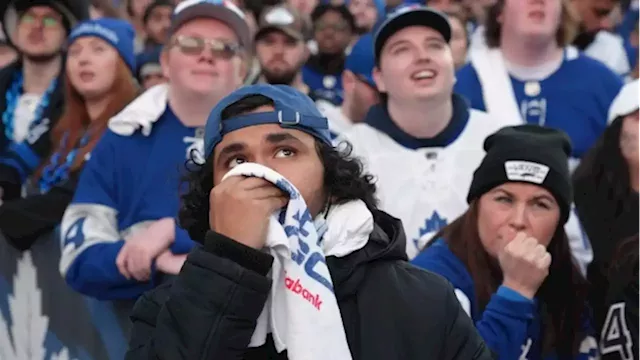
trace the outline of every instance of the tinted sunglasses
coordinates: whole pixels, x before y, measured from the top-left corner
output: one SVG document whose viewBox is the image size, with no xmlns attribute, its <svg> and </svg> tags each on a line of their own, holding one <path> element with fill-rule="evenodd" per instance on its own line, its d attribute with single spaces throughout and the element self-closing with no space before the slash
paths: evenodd
<svg viewBox="0 0 640 360">
<path fill-rule="evenodd" d="M 199 37 L 187 36 L 178 36 L 171 41 L 171 47 L 178 47 L 183 54 L 192 55 L 200 55 L 208 47 L 214 57 L 221 58 L 227 60 L 231 59 L 242 51 L 242 47 L 238 44 L 234 43 L 229 43 L 216 39 L 207 39 Z"/>
</svg>

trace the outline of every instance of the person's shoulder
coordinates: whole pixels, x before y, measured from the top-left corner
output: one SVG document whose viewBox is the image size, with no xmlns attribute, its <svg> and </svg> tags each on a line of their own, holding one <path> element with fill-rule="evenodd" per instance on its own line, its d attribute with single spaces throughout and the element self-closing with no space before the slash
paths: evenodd
<svg viewBox="0 0 640 360">
<path fill-rule="evenodd" d="M 565 69 L 569 70 L 578 71 L 583 74 L 577 79 L 583 79 L 595 82 L 603 80 L 611 81 L 622 84 L 623 81 L 621 76 L 617 74 L 605 64 L 583 53 L 572 54 L 570 53 L 567 55 L 568 59 L 563 64 L 561 70 Z M 584 75 L 588 74 L 588 76 Z"/>
</svg>

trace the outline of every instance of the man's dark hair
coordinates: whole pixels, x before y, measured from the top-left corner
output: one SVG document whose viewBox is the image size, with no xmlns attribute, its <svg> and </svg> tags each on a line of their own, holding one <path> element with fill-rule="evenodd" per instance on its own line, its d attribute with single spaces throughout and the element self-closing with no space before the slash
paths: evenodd
<svg viewBox="0 0 640 360">
<path fill-rule="evenodd" d="M 316 139 L 315 143 L 316 151 L 324 168 L 324 183 L 327 206 L 342 204 L 354 200 L 362 200 L 370 211 L 377 209 L 377 201 L 375 197 L 375 186 L 372 175 L 364 173 L 362 163 L 357 158 L 351 157 L 352 146 L 346 142 L 340 144 L 340 149 L 336 148 Z M 181 207 L 179 213 L 179 220 L 180 226 L 187 230 L 191 238 L 197 241 L 203 241 L 206 232 L 210 229 L 209 222 L 209 194 L 213 187 L 213 153 L 208 156 L 203 164 L 198 164 L 192 152 L 191 158 L 187 163 L 188 174 L 183 178 L 186 185 L 186 191 L 181 197 Z M 273 101 L 262 95 L 250 95 L 228 106 L 221 114 L 221 119 L 224 120 L 247 113 L 262 106 L 273 105 Z"/>
</svg>

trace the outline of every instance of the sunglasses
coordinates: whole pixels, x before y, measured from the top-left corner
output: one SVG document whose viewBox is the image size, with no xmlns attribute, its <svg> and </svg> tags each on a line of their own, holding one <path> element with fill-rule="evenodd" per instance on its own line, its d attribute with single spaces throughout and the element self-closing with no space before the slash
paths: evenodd
<svg viewBox="0 0 640 360">
<path fill-rule="evenodd" d="M 185 36 L 177 36 L 171 43 L 171 47 L 178 47 L 183 54 L 190 55 L 200 55 L 208 47 L 214 57 L 229 60 L 241 52 L 242 48 L 239 44 L 233 43 L 229 43 L 216 39 L 207 39 L 199 37 Z"/>
</svg>

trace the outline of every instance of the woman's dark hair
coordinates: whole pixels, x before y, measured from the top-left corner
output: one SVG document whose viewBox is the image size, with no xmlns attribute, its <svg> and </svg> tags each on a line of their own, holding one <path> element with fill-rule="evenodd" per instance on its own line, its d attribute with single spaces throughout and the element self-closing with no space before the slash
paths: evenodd
<svg viewBox="0 0 640 360">
<path fill-rule="evenodd" d="M 316 139 L 316 150 L 324 168 L 324 183 L 328 206 L 341 204 L 354 200 L 362 200 L 371 212 L 377 208 L 377 201 L 375 197 L 375 186 L 373 182 L 373 176 L 364 173 L 362 163 L 357 159 L 350 156 L 352 148 L 350 144 L 345 142 L 341 144 L 341 150 Z M 179 220 L 180 226 L 187 230 L 191 238 L 197 241 L 202 241 L 209 228 L 209 195 L 213 185 L 213 153 L 205 159 L 204 164 L 198 164 L 193 153 L 187 164 L 188 173 L 184 179 L 187 187 L 186 192 L 181 197 L 181 207 L 179 213 Z M 261 95 L 250 95 L 228 106 L 221 114 L 221 120 L 225 120 L 251 111 L 264 105 L 273 105 L 273 100 Z"/>
<path fill-rule="evenodd" d="M 573 174 L 574 198 L 578 215 L 592 243 L 595 256 L 608 260 L 612 254 L 612 243 L 632 235 L 638 229 L 638 218 L 635 223 L 623 227 L 617 219 L 625 218 L 624 214 L 632 214 L 634 209 L 638 207 L 637 197 L 632 196 L 632 191 L 629 176 L 629 167 L 621 152 L 619 143 L 624 117 L 619 117 L 607 128 L 592 148 L 588 151 Z"/>
<path fill-rule="evenodd" d="M 574 39 L 578 32 L 579 18 L 568 0 L 561 0 L 561 16 L 560 25 L 556 34 L 556 41 L 559 46 L 564 46 L 570 44 Z M 500 46 L 501 40 L 502 25 L 499 20 L 505 4 L 505 0 L 498 0 L 496 3 L 488 8 L 485 27 L 485 39 L 488 47 L 493 48 Z"/>
<path fill-rule="evenodd" d="M 540 305 L 538 310 L 542 318 L 541 333 L 543 354 L 547 355 L 555 351 L 561 358 L 573 356 L 578 353 L 579 346 L 584 336 L 583 321 L 586 314 L 587 282 L 573 262 L 568 240 L 563 227 L 560 223 L 548 247 L 552 260 L 549 270 L 549 274 L 537 292 L 537 296 Z M 475 305 L 471 313 L 481 314 L 502 282 L 503 276 L 498 261 L 489 255 L 482 245 L 478 231 L 478 220 L 479 206 L 478 201 L 473 201 L 467 211 L 452 223 L 439 231 L 428 244 L 433 244 L 435 239 L 442 238 L 456 257 L 462 261 L 473 280 L 475 292 Z"/>
</svg>

